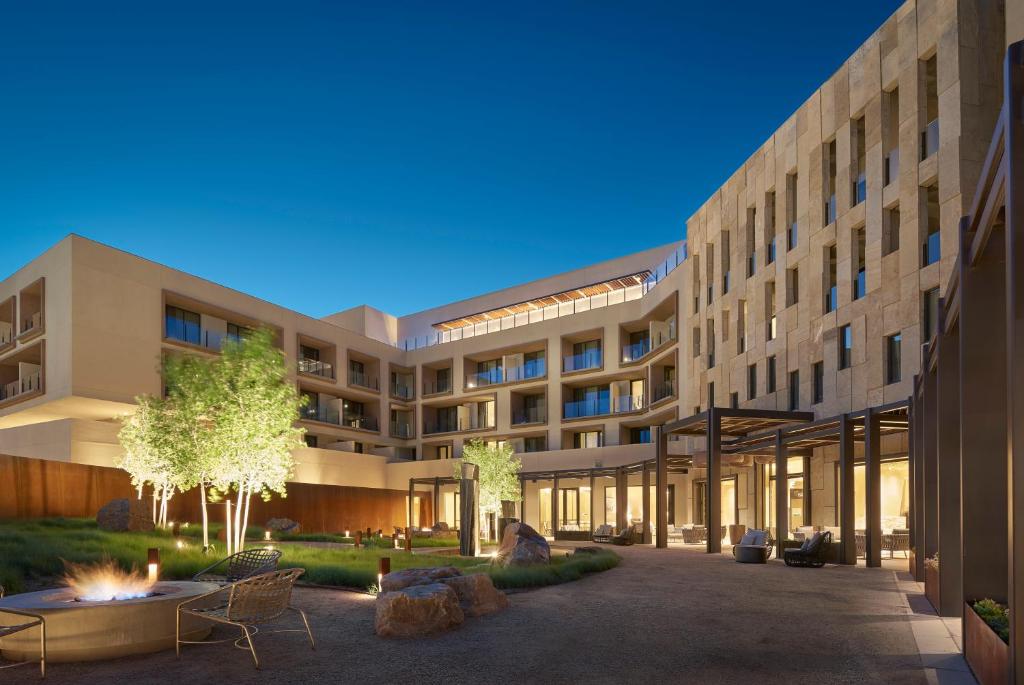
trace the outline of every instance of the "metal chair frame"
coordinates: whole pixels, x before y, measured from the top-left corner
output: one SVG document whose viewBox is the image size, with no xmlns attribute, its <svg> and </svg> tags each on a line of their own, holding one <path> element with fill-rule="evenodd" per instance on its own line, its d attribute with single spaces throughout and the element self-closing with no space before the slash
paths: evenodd
<svg viewBox="0 0 1024 685">
<path fill-rule="evenodd" d="M 249 650 L 258 670 L 261 666 L 252 639 L 259 631 L 259 627 L 275 620 L 287 611 L 298 613 L 303 621 L 304 629 L 280 629 L 268 632 L 274 633 L 291 632 L 306 632 L 313 650 L 317 648 L 307 617 L 303 611 L 290 605 L 291 593 L 296 581 L 306 570 L 299 568 L 273 571 L 250 577 L 190 599 L 178 604 L 176 614 L 176 655 L 181 658 L 181 644 L 218 644 L 231 641 L 239 648 Z M 244 635 L 234 640 L 194 641 L 181 639 L 181 620 L 183 613 L 214 622 L 238 627 Z M 201 606 L 218 597 L 223 598 L 212 607 Z M 240 644 L 244 638 L 248 646 Z M 193 607 L 198 602 L 200 606 Z"/>
<path fill-rule="evenodd" d="M 38 626 L 40 630 L 40 677 L 45 679 L 46 651 L 46 634 L 45 617 L 36 614 L 4 607 L 0 607 L 0 614 L 6 614 L 31 619 L 28 623 L 9 625 L 0 624 L 0 637 L 12 635 Z M 0 670 L 16 667 L 32 663 L 31 661 L 24 661 L 0 666 Z M 0 598 L 4 597 L 5 591 L 4 586 L 0 586 Z"/>
<path fill-rule="evenodd" d="M 273 550 L 259 547 L 240 551 L 218 561 L 206 568 L 196 573 L 193 577 L 193 581 L 205 582 L 233 583 L 260 574 L 276 570 L 281 554 L 280 550 Z M 228 569 L 222 574 L 212 573 L 226 563 Z"/>
</svg>

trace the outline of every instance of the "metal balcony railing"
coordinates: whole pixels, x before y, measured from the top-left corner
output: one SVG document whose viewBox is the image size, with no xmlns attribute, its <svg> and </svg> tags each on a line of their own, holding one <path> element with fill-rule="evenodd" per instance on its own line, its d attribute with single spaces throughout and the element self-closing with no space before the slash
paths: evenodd
<svg viewBox="0 0 1024 685">
<path fill-rule="evenodd" d="M 406 422 L 390 421 L 390 436 L 397 438 L 408 439 L 413 437 L 413 429 L 411 424 Z"/>
<path fill-rule="evenodd" d="M 350 368 L 348 378 L 349 385 L 361 387 L 373 390 L 379 390 L 379 382 L 377 377 Z"/>
<path fill-rule="evenodd" d="M 424 426 L 423 431 L 424 435 L 464 431 L 492 429 L 496 426 L 493 422 L 489 423 L 481 422 L 474 419 L 467 420 L 449 419 L 429 419 L 424 421 Z"/>
<path fill-rule="evenodd" d="M 330 379 L 335 379 L 334 367 L 331 363 L 310 359 L 303 358 L 298 360 L 298 371 L 302 373 Z"/>
<path fill-rule="evenodd" d="M 392 382 L 390 385 L 390 392 L 391 396 L 407 400 L 412 400 L 414 397 L 414 393 L 413 388 L 410 384 L 402 382 Z"/>
<path fill-rule="evenodd" d="M 305 420 L 316 421 L 336 425 L 341 425 L 340 419 L 340 415 L 337 409 L 328 405 L 313 405 L 304 407 L 300 411 L 300 417 Z"/>
<path fill-rule="evenodd" d="M 423 381 L 423 395 L 426 396 L 449 393 L 452 391 L 452 385 L 450 379 L 446 379 L 439 381 Z"/>
<path fill-rule="evenodd" d="M 346 427 L 374 431 L 380 430 L 377 418 L 372 416 L 356 415 L 342 416 L 341 425 Z"/>
<path fill-rule="evenodd" d="M 540 423 L 546 423 L 547 420 L 546 407 L 533 407 L 533 408 L 514 410 L 512 418 L 512 425 L 518 425 Z"/>
<path fill-rule="evenodd" d="M 26 393 L 36 391 L 41 389 L 41 374 L 37 372 L 0 386 L 0 401 L 10 399 Z"/>
<path fill-rule="evenodd" d="M 652 388 L 652 402 L 657 402 L 676 395 L 676 381 L 666 381 L 660 383 L 654 384 Z"/>
</svg>

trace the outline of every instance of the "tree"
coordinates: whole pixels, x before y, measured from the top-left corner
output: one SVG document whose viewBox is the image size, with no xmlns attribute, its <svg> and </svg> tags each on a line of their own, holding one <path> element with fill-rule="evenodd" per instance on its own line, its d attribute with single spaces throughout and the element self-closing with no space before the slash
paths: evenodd
<svg viewBox="0 0 1024 685">
<path fill-rule="evenodd" d="M 258 494 L 266 500 L 274 492 L 286 497 L 286 482 L 291 476 L 294 466 L 291 450 L 303 446 L 304 430 L 294 425 L 305 400 L 288 380 L 284 354 L 273 345 L 273 333 L 261 328 L 237 342 L 226 341 L 220 357 L 214 361 L 211 388 L 213 403 L 210 414 L 215 436 L 213 442 L 221 453 L 212 479 L 218 488 L 237 492 L 231 549 L 237 551 L 243 548 L 252 494 Z"/>
<path fill-rule="evenodd" d="M 478 469 L 480 508 L 481 513 L 500 513 L 502 501 L 521 501 L 521 489 L 518 477 L 521 467 L 521 462 L 506 442 L 492 447 L 476 438 L 463 445 L 462 461 L 476 465 Z M 455 479 L 462 477 L 458 465 L 455 469 Z"/>
<path fill-rule="evenodd" d="M 137 406 L 136 411 L 122 420 L 122 425 L 118 438 L 125 452 L 116 465 L 128 472 L 140 500 L 145 485 L 151 485 L 154 490 L 154 524 L 166 525 L 168 502 L 179 482 L 171 453 L 166 420 L 164 401 L 153 396 L 141 396 L 136 398 Z"/>
</svg>

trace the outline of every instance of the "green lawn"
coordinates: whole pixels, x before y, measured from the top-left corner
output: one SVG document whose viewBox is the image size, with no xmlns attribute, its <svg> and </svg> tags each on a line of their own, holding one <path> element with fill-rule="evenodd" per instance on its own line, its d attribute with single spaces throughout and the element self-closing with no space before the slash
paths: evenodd
<svg viewBox="0 0 1024 685">
<path fill-rule="evenodd" d="M 187 579 L 222 555 L 203 555 L 195 536 L 196 527 L 190 526 L 182 537 L 187 547 L 178 550 L 177 542 L 169 532 L 135 533 L 114 533 L 100 530 L 93 520 L 57 518 L 0 522 L 0 583 L 12 593 L 54 584 L 63 572 L 63 560 L 79 563 L 97 562 L 107 556 L 126 568 L 145 566 L 148 547 L 160 548 L 163 579 Z M 596 555 L 554 558 L 549 566 L 522 568 L 494 568 L 485 560 L 448 555 L 408 554 L 403 551 L 373 547 L 365 549 L 327 549 L 288 544 L 282 546 L 281 568 L 300 567 L 307 569 L 303 582 L 364 589 L 376 583 L 379 557 L 390 556 L 392 570 L 430 566 L 456 566 L 467 572 L 489 572 L 499 588 L 535 587 L 576 580 L 586 573 L 606 570 L 618 564 L 620 558 L 609 550 Z M 223 553 L 223 542 L 216 541 L 218 551 Z"/>
</svg>

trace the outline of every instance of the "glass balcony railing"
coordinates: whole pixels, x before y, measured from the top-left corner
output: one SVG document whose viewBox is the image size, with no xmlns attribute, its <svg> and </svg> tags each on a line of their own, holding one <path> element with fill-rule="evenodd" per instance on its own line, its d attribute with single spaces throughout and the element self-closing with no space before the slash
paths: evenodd
<svg viewBox="0 0 1024 685">
<path fill-rule="evenodd" d="M 393 381 L 390 385 L 390 392 L 391 396 L 406 400 L 412 400 L 414 396 L 414 393 L 412 385 L 406 382 Z"/>
<path fill-rule="evenodd" d="M 374 431 L 380 430 L 377 418 L 372 416 L 358 415 L 348 415 L 342 417 L 341 425 L 346 427 Z"/>
<path fill-rule="evenodd" d="M 676 385 L 675 381 L 666 381 L 660 383 L 654 384 L 652 388 L 652 402 L 658 402 L 662 400 L 676 395 Z"/>
<path fill-rule="evenodd" d="M 827 289 L 824 295 L 824 304 L 825 312 L 828 313 L 837 310 L 837 286 L 833 285 Z"/>
<path fill-rule="evenodd" d="M 583 353 L 565 356 L 563 359 L 563 372 L 572 372 L 600 368 L 602 364 L 602 354 L 600 349 L 588 350 Z"/>
<path fill-rule="evenodd" d="M 444 418 L 442 419 L 428 419 L 424 421 L 424 435 L 464 431 L 493 429 L 496 424 L 470 418 L 469 420 L 462 420 L 454 418 Z"/>
<path fill-rule="evenodd" d="M 563 412 L 563 418 L 569 419 L 607 415 L 611 413 L 611 403 L 608 397 L 600 399 L 569 401 L 564 403 Z"/>
<path fill-rule="evenodd" d="M 391 421 L 390 424 L 390 436 L 397 438 L 408 439 L 413 437 L 413 431 L 412 426 L 409 422 Z"/>
<path fill-rule="evenodd" d="M 425 381 L 423 383 L 423 395 L 426 396 L 449 393 L 452 391 L 452 387 L 451 380 L 447 378 L 439 380 Z"/>
<path fill-rule="evenodd" d="M 41 390 L 41 374 L 38 372 L 26 375 L 19 379 L 0 386 L 0 401 L 4 401 L 31 392 Z"/>
<path fill-rule="evenodd" d="M 340 420 L 340 414 L 337 408 L 327 405 L 308 405 L 300 410 L 302 419 L 337 425 L 341 425 Z"/>
<path fill-rule="evenodd" d="M 512 417 L 512 425 L 518 425 L 540 423 L 545 423 L 547 419 L 545 407 L 533 407 L 525 409 L 515 410 Z"/>
<path fill-rule="evenodd" d="M 937 117 L 927 125 L 925 129 L 921 132 L 921 161 L 926 160 L 938 151 L 940 142 L 939 137 L 939 121 Z"/>
<path fill-rule="evenodd" d="M 644 339 L 635 343 L 624 345 L 622 349 L 622 362 L 632 362 L 640 359 L 651 351 L 651 342 L 649 338 Z"/>
<path fill-rule="evenodd" d="M 837 215 L 836 196 L 834 193 L 825 201 L 824 210 L 825 226 L 835 222 Z"/>
<path fill-rule="evenodd" d="M 864 172 L 860 172 L 854 182 L 852 192 L 854 206 L 865 201 L 866 197 L 866 175 Z"/>
<path fill-rule="evenodd" d="M 373 390 L 379 390 L 379 382 L 377 377 L 358 370 L 350 369 L 348 377 L 349 385 L 361 387 Z"/>
<path fill-rule="evenodd" d="M 941 257 L 940 242 L 940 232 L 935 232 L 928 235 L 923 246 L 922 265 L 927 266 L 939 261 Z"/>
<path fill-rule="evenodd" d="M 864 269 L 859 269 L 853 284 L 853 299 L 856 300 L 862 298 L 866 293 L 866 274 Z"/>
<path fill-rule="evenodd" d="M 540 378 L 543 378 L 546 374 L 546 361 L 543 357 L 538 359 L 527 361 L 522 365 L 506 369 L 505 382 L 516 382 Z"/>
<path fill-rule="evenodd" d="M 897 148 L 887 153 L 884 159 L 883 172 L 883 182 L 884 186 L 888 186 L 898 179 L 899 171 L 899 149 Z"/>
<path fill-rule="evenodd" d="M 466 375 L 466 388 L 470 389 L 484 387 L 499 384 L 504 382 L 504 376 L 502 367 L 496 367 L 488 370 L 471 373 Z"/>
<path fill-rule="evenodd" d="M 323 362 L 318 360 L 308 359 L 303 358 L 298 360 L 298 372 L 334 380 L 335 376 L 333 365 L 327 362 Z"/>
<path fill-rule="evenodd" d="M 645 399 L 643 395 L 626 395 L 617 397 L 613 403 L 613 413 L 625 413 L 642 410 L 645 406 Z"/>
</svg>

